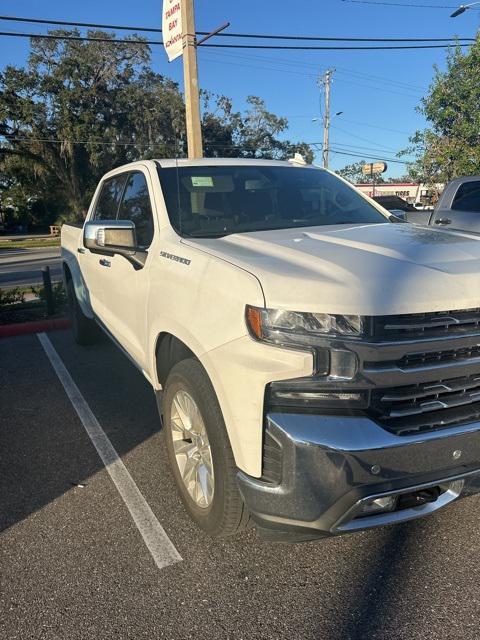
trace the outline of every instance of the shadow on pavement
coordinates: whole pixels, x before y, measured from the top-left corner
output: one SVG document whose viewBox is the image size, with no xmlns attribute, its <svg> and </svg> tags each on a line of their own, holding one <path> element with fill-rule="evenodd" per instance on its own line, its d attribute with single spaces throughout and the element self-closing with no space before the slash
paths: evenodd
<svg viewBox="0 0 480 640">
<path fill-rule="evenodd" d="M 344 616 L 339 620 L 338 631 L 331 640 L 364 640 L 368 638 L 381 638 L 392 619 L 392 612 L 398 613 L 398 606 L 404 592 L 407 588 L 411 564 L 422 560 L 418 555 L 419 538 L 423 535 L 415 521 L 377 530 L 375 544 L 369 546 L 363 573 L 363 579 L 357 580 L 352 584 L 348 599 L 343 601 Z M 411 611 L 412 622 L 416 617 L 416 611 Z"/>
<path fill-rule="evenodd" d="M 104 467 L 67 397 L 36 336 L 32 335 L 0 340 L 0 531 L 6 529 L 59 497 L 78 483 L 87 484 L 90 477 Z M 149 385 L 128 360 L 105 338 L 101 338 L 99 344 L 83 349 L 74 344 L 70 332 L 55 332 L 55 345 L 75 381 L 81 381 L 82 392 L 93 407 L 96 398 L 101 398 L 101 411 L 93 410 L 107 434 L 114 436 L 115 447 L 121 456 L 158 432 L 160 425 L 154 395 Z"/>
</svg>

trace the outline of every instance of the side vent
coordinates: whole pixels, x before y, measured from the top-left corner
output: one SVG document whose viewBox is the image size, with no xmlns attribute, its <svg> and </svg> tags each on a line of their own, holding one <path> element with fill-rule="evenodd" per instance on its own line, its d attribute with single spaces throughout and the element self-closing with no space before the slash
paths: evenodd
<svg viewBox="0 0 480 640">
<path fill-rule="evenodd" d="M 282 450 L 280 442 L 266 428 L 264 438 L 262 472 L 262 479 L 267 482 L 274 484 L 278 484 L 281 482 L 282 470 Z"/>
</svg>

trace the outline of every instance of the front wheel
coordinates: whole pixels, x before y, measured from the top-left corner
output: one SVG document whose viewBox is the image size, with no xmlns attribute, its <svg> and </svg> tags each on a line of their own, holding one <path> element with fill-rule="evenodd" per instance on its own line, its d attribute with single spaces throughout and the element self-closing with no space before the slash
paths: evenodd
<svg viewBox="0 0 480 640">
<path fill-rule="evenodd" d="M 245 528 L 249 521 L 249 516 L 238 489 L 236 481 L 236 467 L 219 405 L 212 385 L 203 367 L 197 360 L 192 358 L 183 361 L 174 366 L 167 379 L 163 399 L 163 419 L 168 457 L 179 494 L 189 515 L 202 529 L 214 537 L 231 535 Z"/>
</svg>

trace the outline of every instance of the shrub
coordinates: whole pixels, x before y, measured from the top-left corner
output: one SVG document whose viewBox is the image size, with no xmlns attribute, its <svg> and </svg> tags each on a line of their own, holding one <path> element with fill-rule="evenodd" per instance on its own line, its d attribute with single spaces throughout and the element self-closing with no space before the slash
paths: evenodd
<svg viewBox="0 0 480 640">
<path fill-rule="evenodd" d="M 24 303 L 25 299 L 25 294 L 23 290 L 17 287 L 17 288 L 10 289 L 6 290 L 0 289 L 0 307 L 3 307 L 4 305 L 19 304 Z"/>
</svg>

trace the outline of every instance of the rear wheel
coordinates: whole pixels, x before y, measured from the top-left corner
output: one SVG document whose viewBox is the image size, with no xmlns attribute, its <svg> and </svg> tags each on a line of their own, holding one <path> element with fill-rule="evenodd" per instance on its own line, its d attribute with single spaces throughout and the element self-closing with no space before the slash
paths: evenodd
<svg viewBox="0 0 480 640">
<path fill-rule="evenodd" d="M 93 320 L 86 317 L 83 313 L 77 299 L 74 286 L 72 279 L 69 279 L 67 285 L 67 295 L 69 314 L 75 341 L 81 345 L 85 345 L 92 344 L 96 339 L 98 335 L 98 330 Z"/>
<path fill-rule="evenodd" d="M 249 516 L 238 489 L 236 481 L 236 467 L 219 405 L 213 388 L 205 371 L 199 362 L 192 358 L 183 361 L 174 366 L 167 379 L 163 399 L 163 418 L 168 457 L 179 494 L 191 518 L 204 530 L 212 536 L 226 536 L 236 533 L 246 527 L 249 521 Z"/>
</svg>

